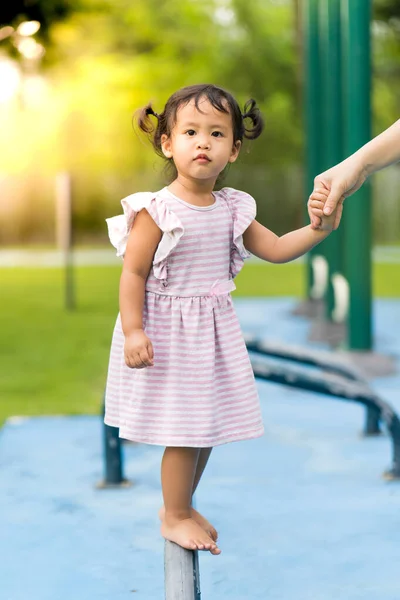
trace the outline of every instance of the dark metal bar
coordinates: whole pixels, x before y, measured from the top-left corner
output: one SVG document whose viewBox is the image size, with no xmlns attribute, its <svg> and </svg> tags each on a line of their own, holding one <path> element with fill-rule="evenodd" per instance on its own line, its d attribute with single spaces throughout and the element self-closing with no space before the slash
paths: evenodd
<svg viewBox="0 0 400 600">
<path fill-rule="evenodd" d="M 96 486 L 100 489 L 112 487 L 128 487 L 132 484 L 123 476 L 123 462 L 121 446 L 121 439 L 119 436 L 119 429 L 105 424 L 104 421 L 105 405 L 103 402 L 103 438 L 104 460 L 104 474 L 106 478 Z"/>
<path fill-rule="evenodd" d="M 199 572 L 198 552 L 185 549 L 175 543 L 165 540 L 164 561 L 165 583 L 165 600 L 201 600 Z"/>
<path fill-rule="evenodd" d="M 359 371 L 353 366 L 346 363 L 328 352 L 318 351 L 299 346 L 269 342 L 266 340 L 260 340 L 253 336 L 245 335 L 246 346 L 249 351 L 259 354 L 291 361 L 324 369 L 329 372 L 338 374 L 351 380 L 366 382 Z"/>
<path fill-rule="evenodd" d="M 122 462 L 121 445 L 119 435 L 119 431 L 117 428 L 106 425 L 104 425 L 104 439 L 105 461 L 105 480 L 108 484 L 117 485 L 123 482 L 122 467 Z"/>
<path fill-rule="evenodd" d="M 277 358 L 320 368 L 328 372 L 340 375 L 350 380 L 357 381 L 367 386 L 367 381 L 355 367 L 346 363 L 341 359 L 327 352 L 317 351 L 299 346 L 273 343 L 261 340 L 251 336 L 245 336 L 246 344 L 249 351 L 266 356 Z M 379 413 L 367 406 L 364 430 L 364 436 L 381 435 L 379 423 Z"/>
<path fill-rule="evenodd" d="M 350 381 L 339 375 L 327 374 L 318 374 L 312 373 L 305 369 L 296 368 L 287 366 L 283 367 L 264 360 L 252 359 L 251 360 L 255 376 L 265 380 L 295 388 L 313 392 L 345 400 L 359 403 L 369 408 L 385 423 L 392 440 L 392 468 L 383 475 L 388 479 L 400 479 L 400 419 L 391 406 L 379 397 L 363 382 Z"/>
</svg>

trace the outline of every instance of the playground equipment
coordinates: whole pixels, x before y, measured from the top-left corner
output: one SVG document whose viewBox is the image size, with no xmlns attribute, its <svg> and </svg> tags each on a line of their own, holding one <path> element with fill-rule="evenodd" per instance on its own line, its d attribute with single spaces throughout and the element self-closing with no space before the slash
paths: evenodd
<svg viewBox="0 0 400 600">
<path fill-rule="evenodd" d="M 392 440 L 392 467 L 383 473 L 383 477 L 388 480 L 400 480 L 400 419 L 392 407 L 372 390 L 364 378 L 360 376 L 355 369 L 328 353 L 308 351 L 301 348 L 282 345 L 275 346 L 269 343 L 248 338 L 247 345 L 250 352 L 265 356 L 283 359 L 301 364 L 303 367 L 291 367 L 286 364 L 280 365 L 273 362 L 252 358 L 252 364 L 255 376 L 265 380 L 347 401 L 360 403 L 366 407 L 366 421 L 363 434 L 367 436 L 380 434 L 380 421 L 385 424 Z M 314 366 L 320 368 L 320 372 L 313 372 L 304 366 Z"/>
<path fill-rule="evenodd" d="M 370 53 L 369 32 L 371 8 L 371 0 L 303 0 L 305 64 L 305 94 L 307 142 L 307 196 L 312 192 L 314 176 L 352 153 L 370 139 Z M 347 345 L 349 349 L 371 350 L 371 275 L 370 190 L 368 185 L 364 185 L 346 209 L 348 217 L 343 233 L 337 233 L 310 254 L 311 258 L 308 271 L 309 296 L 315 300 L 325 297 L 328 319 L 341 322 L 348 316 Z M 273 344 L 248 337 L 247 344 L 256 378 L 364 405 L 366 409 L 365 435 L 380 435 L 380 422 L 385 424 L 392 440 L 392 466 L 384 475 L 387 480 L 400 480 L 400 419 L 391 406 L 377 395 L 355 369 L 339 359 L 332 353 L 313 352 L 303 348 Z M 165 584 L 166 600 L 200 600 L 198 553 L 186 550 L 166 540 L 165 545 Z M 104 426 L 105 481 L 103 487 L 124 483 L 120 442 L 117 429 Z M 287 361 L 297 363 L 296 367 L 288 366 Z"/>
<path fill-rule="evenodd" d="M 392 407 L 372 390 L 367 382 L 354 367 L 346 363 L 331 352 L 313 351 L 304 347 L 273 343 L 250 336 L 246 336 L 246 344 L 250 353 L 258 355 L 263 359 L 251 358 L 255 377 L 290 387 L 361 404 L 366 407 L 366 418 L 363 432 L 365 436 L 380 435 L 380 423 L 384 423 L 392 439 L 393 459 L 391 468 L 384 472 L 384 478 L 392 480 L 400 480 L 400 419 Z M 121 452 L 121 444 L 117 428 L 104 425 L 104 447 L 105 481 L 98 487 L 120 486 L 130 485 L 123 475 L 123 460 Z M 280 363 L 265 359 L 265 357 L 280 359 Z M 297 363 L 297 367 L 289 366 L 287 362 Z M 312 371 L 309 367 L 318 368 L 318 372 Z"/>
<path fill-rule="evenodd" d="M 165 600 L 201 600 L 199 568 L 198 552 L 186 550 L 172 542 L 165 541 L 164 565 L 165 577 Z"/>
<path fill-rule="evenodd" d="M 311 193 L 315 176 L 354 152 L 371 138 L 371 75 L 370 38 L 371 0 L 303 0 L 301 4 L 304 36 L 304 95 L 306 142 L 306 195 Z M 370 350 L 372 345 L 371 304 L 371 192 L 370 185 L 367 181 L 347 204 L 341 227 L 310 253 L 308 269 L 308 292 L 309 304 L 313 302 L 315 257 L 324 257 L 328 274 L 324 294 L 327 321 L 331 323 L 340 319 L 347 323 L 346 347 L 356 350 Z M 348 283 L 348 290 L 343 284 L 343 278 Z"/>
<path fill-rule="evenodd" d="M 400 480 L 400 419 L 391 406 L 377 395 L 355 368 L 341 360 L 333 353 L 314 351 L 301 347 L 263 341 L 251 336 L 246 336 L 246 343 L 250 354 L 255 377 L 287 386 L 347 401 L 360 403 L 366 407 L 366 420 L 363 433 L 367 436 L 380 435 L 380 422 L 385 424 L 392 440 L 392 467 L 383 473 L 383 477 L 391 481 Z M 165 585 L 166 600 L 200 600 L 200 581 L 198 557 L 197 551 L 186 550 L 171 542 L 166 541 L 164 555 Z M 118 435 L 118 429 L 104 425 L 104 445 L 105 479 L 99 487 L 103 488 L 129 485 L 123 474 L 123 459 L 121 451 L 121 441 Z M 296 367 L 288 366 L 288 362 L 297 363 Z M 310 367 L 314 367 L 319 372 L 313 372 Z"/>
<path fill-rule="evenodd" d="M 131 482 L 123 476 L 123 459 L 121 445 L 121 439 L 119 436 L 119 429 L 114 427 L 109 426 L 104 423 L 105 407 L 105 402 L 103 399 L 103 409 L 102 413 L 103 421 L 103 440 L 104 462 L 104 479 L 99 482 L 96 487 L 99 489 L 103 489 L 119 487 L 131 487 Z"/>
</svg>

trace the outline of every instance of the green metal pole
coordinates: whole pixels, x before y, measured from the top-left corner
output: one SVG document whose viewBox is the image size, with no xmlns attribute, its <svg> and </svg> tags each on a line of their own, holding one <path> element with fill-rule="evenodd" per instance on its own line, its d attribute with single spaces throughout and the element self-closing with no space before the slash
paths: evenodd
<svg viewBox="0 0 400 600">
<path fill-rule="evenodd" d="M 318 0 L 304 0 L 302 4 L 303 35 L 304 45 L 304 111 L 305 129 L 306 185 L 305 193 L 307 197 L 312 193 L 314 177 L 321 172 L 321 145 L 320 141 L 321 123 L 321 106 L 319 92 L 321 86 L 319 52 L 318 11 Z M 311 263 L 312 257 L 318 251 L 315 249 L 308 253 L 306 280 L 307 298 L 309 298 L 313 282 Z M 307 211 L 306 213 L 306 222 L 309 222 Z M 321 254 L 320 247 L 317 254 Z"/>
<path fill-rule="evenodd" d="M 341 74 L 341 35 L 340 0 L 320 0 L 319 7 L 320 54 L 321 58 L 321 87 L 322 125 L 320 133 L 322 144 L 321 155 L 322 171 L 340 162 L 343 158 L 343 132 Z M 342 227 L 332 234 L 322 244 L 324 254 L 329 266 L 329 280 L 326 299 L 326 318 L 330 321 L 335 304 L 334 292 L 332 284 L 332 275 L 343 272 L 343 260 L 342 253 L 344 232 Z"/>
<path fill-rule="evenodd" d="M 370 42 L 371 0 L 342 0 L 343 31 L 344 39 L 344 91 L 346 100 L 345 123 L 345 155 L 351 155 L 371 138 L 371 57 Z M 350 298 L 348 332 L 348 348 L 356 350 L 370 350 L 372 345 L 371 303 L 371 191 L 368 180 L 358 192 L 346 202 L 345 211 L 346 226 L 345 231 L 345 270 L 350 289 Z"/>
</svg>

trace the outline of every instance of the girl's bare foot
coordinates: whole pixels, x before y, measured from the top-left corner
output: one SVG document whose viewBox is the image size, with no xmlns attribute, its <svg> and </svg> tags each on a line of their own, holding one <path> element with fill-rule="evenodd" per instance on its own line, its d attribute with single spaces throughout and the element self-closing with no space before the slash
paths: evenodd
<svg viewBox="0 0 400 600">
<path fill-rule="evenodd" d="M 165 517 L 162 522 L 161 529 L 162 536 L 166 539 L 173 542 L 189 550 L 200 550 L 209 551 L 215 555 L 220 554 L 221 550 L 217 546 L 215 542 L 209 537 L 199 524 L 195 522 L 192 518 L 181 520 Z"/>
<path fill-rule="evenodd" d="M 196 523 L 200 525 L 205 532 L 209 535 L 214 542 L 217 542 L 218 534 L 216 530 L 210 522 L 197 511 L 191 507 L 191 517 Z M 165 507 L 163 506 L 159 511 L 159 517 L 162 522 L 165 518 Z"/>
</svg>

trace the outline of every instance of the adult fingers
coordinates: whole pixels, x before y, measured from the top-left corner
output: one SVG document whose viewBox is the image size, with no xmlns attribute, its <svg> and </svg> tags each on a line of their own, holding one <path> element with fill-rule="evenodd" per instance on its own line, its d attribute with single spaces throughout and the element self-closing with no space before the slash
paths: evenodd
<svg viewBox="0 0 400 600">
<path fill-rule="evenodd" d="M 323 211 L 325 215 L 329 215 L 333 213 L 346 190 L 344 188 L 346 187 L 342 184 L 333 184 L 330 192 L 325 204 Z"/>
<path fill-rule="evenodd" d="M 339 226 L 341 219 L 343 211 L 343 204 L 344 198 L 343 198 L 339 201 L 338 205 L 333 226 L 333 230 L 336 230 Z"/>
<path fill-rule="evenodd" d="M 313 192 L 311 193 L 318 192 L 329 192 L 331 188 L 331 180 L 323 175 L 319 175 L 314 178 L 314 185 Z"/>
</svg>

